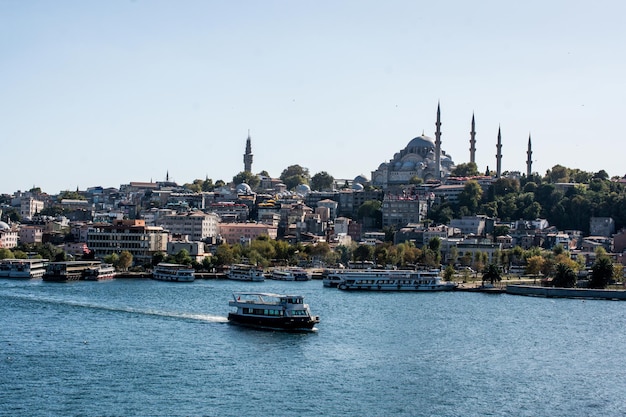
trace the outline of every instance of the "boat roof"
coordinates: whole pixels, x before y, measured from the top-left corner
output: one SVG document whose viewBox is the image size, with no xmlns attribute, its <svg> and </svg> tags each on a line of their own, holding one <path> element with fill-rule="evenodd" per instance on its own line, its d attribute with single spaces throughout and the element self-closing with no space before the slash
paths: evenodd
<svg viewBox="0 0 626 417">
<path fill-rule="evenodd" d="M 303 298 L 303 295 L 281 294 L 265 292 L 243 292 L 237 291 L 239 292 L 233 292 L 234 297 L 235 296 L 247 295 L 249 296 L 270 297 L 282 298 L 285 297 L 296 297 Z"/>
</svg>

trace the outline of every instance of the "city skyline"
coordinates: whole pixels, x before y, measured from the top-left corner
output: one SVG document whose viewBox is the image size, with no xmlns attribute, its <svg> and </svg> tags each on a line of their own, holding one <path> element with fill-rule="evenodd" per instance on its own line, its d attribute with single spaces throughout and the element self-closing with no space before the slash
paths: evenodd
<svg viewBox="0 0 626 417">
<path fill-rule="evenodd" d="M 626 86 L 623 77 L 626 64 L 619 52 L 626 31 L 619 20 L 626 6 L 617 2 L 602 2 L 603 7 L 557 1 L 549 4 L 535 2 L 513 5 L 449 3 L 431 4 L 397 1 L 384 3 L 347 1 L 338 3 L 236 2 L 191 1 L 180 4 L 168 2 L 50 3 L 33 1 L 0 3 L 1 64 L 0 69 L 0 98 L 3 175 L 0 180 L 0 193 L 39 187 L 50 194 L 94 186 L 115 187 L 133 181 L 164 181 L 166 173 L 179 184 L 207 177 L 227 181 L 245 168 L 242 159 L 249 130 L 254 154 L 253 173 L 265 170 L 276 178 L 288 165 L 299 164 L 314 174 L 323 170 L 340 179 L 367 176 L 415 137 L 424 134 L 435 139 L 437 102 L 441 105 L 441 145 L 457 164 L 470 162 L 470 123 L 475 116 L 475 157 L 478 171 L 495 170 L 498 132 L 501 128 L 502 170 L 526 172 L 527 144 L 532 135 L 532 169 L 541 175 L 555 165 L 618 176 L 626 174 L 619 152 L 610 152 L 619 139 Z"/>
</svg>

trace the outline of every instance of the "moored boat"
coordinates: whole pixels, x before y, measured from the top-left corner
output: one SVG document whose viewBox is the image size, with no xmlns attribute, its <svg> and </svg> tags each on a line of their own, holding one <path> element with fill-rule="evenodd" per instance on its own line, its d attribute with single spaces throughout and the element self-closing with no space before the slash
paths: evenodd
<svg viewBox="0 0 626 417">
<path fill-rule="evenodd" d="M 59 282 L 63 282 L 79 280 L 83 277 L 85 270 L 92 267 L 98 266 L 101 262 L 97 261 L 66 261 L 64 262 L 52 262 L 48 263 L 46 270 L 42 278 L 44 281 Z"/>
<path fill-rule="evenodd" d="M 0 278 L 8 278 L 23 279 L 40 278 L 44 275 L 48 261 L 47 259 L 5 259 L 0 262 Z"/>
<path fill-rule="evenodd" d="M 337 288 L 344 290 L 398 291 L 448 291 L 453 290 L 457 287 L 456 283 L 442 281 L 439 275 L 439 270 L 418 271 L 408 270 L 341 270 L 329 273 L 327 278 L 329 282 L 333 281 L 337 283 Z"/>
<path fill-rule="evenodd" d="M 287 268 L 277 268 L 273 269 L 269 277 L 274 280 L 293 281 L 307 281 L 311 279 L 310 275 L 309 275 L 305 269 L 297 267 L 291 267 Z"/>
<path fill-rule="evenodd" d="M 228 314 L 228 318 L 231 323 L 255 327 L 280 330 L 311 330 L 320 321 L 318 316 L 312 315 L 308 304 L 304 303 L 302 295 L 285 295 L 269 293 L 251 292 L 235 292 L 232 299 L 228 305 L 234 309 Z"/>
<path fill-rule="evenodd" d="M 112 264 L 103 263 L 103 264 L 93 266 L 86 269 L 83 273 L 82 279 L 88 281 L 94 281 L 110 279 L 114 278 L 116 275 L 116 270 Z"/>
<path fill-rule="evenodd" d="M 231 280 L 248 281 L 260 282 L 265 280 L 265 276 L 262 269 L 258 267 L 252 265 L 242 264 L 235 264 L 230 266 L 226 273 L 226 277 Z"/>
<path fill-rule="evenodd" d="M 191 282 L 195 280 L 195 270 L 192 268 L 186 265 L 162 262 L 155 266 L 152 272 L 152 279 L 163 281 L 184 282 Z"/>
</svg>

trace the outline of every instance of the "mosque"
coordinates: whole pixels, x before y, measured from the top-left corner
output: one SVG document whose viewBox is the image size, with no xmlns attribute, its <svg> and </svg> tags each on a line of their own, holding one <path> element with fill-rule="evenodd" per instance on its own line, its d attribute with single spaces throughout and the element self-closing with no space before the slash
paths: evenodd
<svg viewBox="0 0 626 417">
<path fill-rule="evenodd" d="M 451 156 L 441 149 L 441 132 L 440 105 L 437 109 L 437 115 L 435 139 L 424 135 L 413 138 L 404 149 L 394 155 L 393 159 L 380 165 L 377 170 L 371 172 L 372 185 L 385 187 L 397 185 L 408 184 L 413 177 L 418 177 L 426 181 L 431 180 L 440 180 L 448 176 L 455 166 Z"/>
<path fill-rule="evenodd" d="M 412 178 L 417 177 L 425 181 L 441 181 L 448 177 L 455 167 L 452 157 L 441 148 L 441 118 L 440 107 L 438 103 L 437 113 L 435 139 L 422 135 L 414 138 L 388 162 L 382 163 L 376 170 L 372 171 L 371 180 L 372 185 L 384 188 L 409 184 Z M 501 133 L 499 127 L 496 148 L 496 179 L 501 177 L 502 148 Z M 470 162 L 475 163 L 476 143 L 476 136 L 474 115 L 472 116 L 470 136 Z M 532 169 L 532 153 L 530 134 L 528 141 L 527 177 L 531 175 Z"/>
</svg>

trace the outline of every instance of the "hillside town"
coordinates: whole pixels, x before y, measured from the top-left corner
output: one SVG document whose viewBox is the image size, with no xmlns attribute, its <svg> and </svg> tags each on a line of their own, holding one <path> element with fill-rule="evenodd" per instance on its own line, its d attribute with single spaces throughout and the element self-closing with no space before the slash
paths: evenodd
<svg viewBox="0 0 626 417">
<path fill-rule="evenodd" d="M 60 251 L 55 256 L 56 260 L 83 259 L 109 260 L 125 252 L 132 255 L 132 267 L 149 267 L 164 256 L 175 256 L 183 251 L 198 268 L 224 264 L 233 259 L 220 259 L 219 247 L 248 247 L 256 240 L 284 241 L 295 248 L 286 256 L 271 255 L 272 260 L 238 253 L 237 261 L 271 264 L 278 262 L 303 264 L 307 266 L 334 266 L 354 261 L 369 261 L 385 267 L 424 263 L 430 266 L 452 265 L 456 270 L 482 271 L 488 264 L 496 264 L 505 272 L 550 273 L 549 269 L 531 267 L 520 251 L 564 251 L 582 273 L 592 265 L 599 250 L 611 257 L 614 264 L 623 264 L 626 247 L 626 216 L 623 212 L 624 179 L 610 178 L 604 173 L 586 173 L 557 165 L 543 177 L 532 171 L 532 144 L 529 136 L 525 173 L 502 171 L 501 134 L 497 138 L 496 170 L 479 173 L 475 163 L 475 122 L 472 116 L 469 163 L 456 164 L 441 147 L 440 112 L 438 107 L 435 140 L 423 134 L 414 138 L 390 160 L 371 172 L 371 177 L 360 175 L 350 179 L 335 179 L 326 171 L 310 176 L 307 169 L 296 165 L 286 168 L 279 178 L 272 177 L 264 171 L 254 175 L 251 136 L 246 140 L 242 171 L 229 183 L 207 179 L 181 185 L 170 180 L 168 171 L 163 181 L 130 182 L 117 188 L 94 187 L 51 195 L 37 188 L 0 195 L 0 253 L 5 257 L 16 256 L 11 252 L 21 248 L 20 256 L 28 256 L 37 245 L 52 245 Z M 410 243 L 414 248 L 436 248 L 437 253 L 429 258 L 425 250 L 417 259 L 393 257 L 390 246 Z M 594 204 L 579 204 L 583 196 Z M 323 245 L 323 251 L 310 250 Z M 611 196 L 611 202 L 599 196 Z"/>
</svg>

